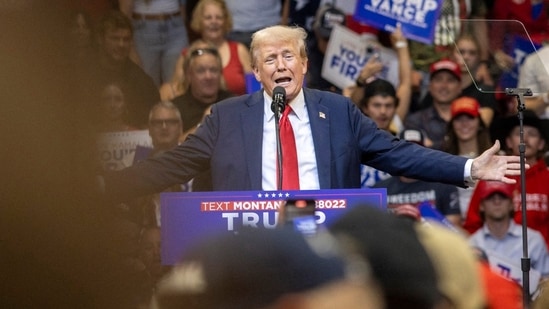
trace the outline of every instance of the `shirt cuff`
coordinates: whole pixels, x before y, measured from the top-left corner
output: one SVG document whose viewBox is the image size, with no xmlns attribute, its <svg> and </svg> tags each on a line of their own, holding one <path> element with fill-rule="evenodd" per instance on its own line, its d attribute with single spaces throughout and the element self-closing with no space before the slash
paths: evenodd
<svg viewBox="0 0 549 309">
<path fill-rule="evenodd" d="M 469 187 L 473 187 L 475 186 L 475 182 L 472 177 L 471 172 L 472 167 L 473 159 L 468 159 L 465 164 L 464 169 L 464 181 L 465 185 Z"/>
</svg>

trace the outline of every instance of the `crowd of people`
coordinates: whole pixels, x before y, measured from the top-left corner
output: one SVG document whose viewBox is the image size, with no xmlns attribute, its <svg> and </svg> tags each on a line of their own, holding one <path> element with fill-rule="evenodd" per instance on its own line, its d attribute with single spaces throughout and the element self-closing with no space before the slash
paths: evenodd
<svg viewBox="0 0 549 309">
<path fill-rule="evenodd" d="M 71 38 L 65 58 L 86 121 L 78 125 L 94 134 L 148 130 L 152 147 L 138 150 L 132 168 L 121 171 L 101 171 L 102 202 L 110 205 L 122 248 L 118 253 L 130 281 L 120 303 L 135 308 L 214 308 L 225 306 L 240 308 L 317 308 L 320 302 L 328 308 L 401 308 L 522 308 L 522 292 L 518 278 L 499 276 L 492 261 L 502 258 L 520 266 L 522 207 L 526 207 L 531 267 L 538 275 L 537 291 L 531 295 L 532 306 L 546 307 L 545 281 L 549 278 L 549 147 L 549 86 L 543 86 L 549 75 L 544 49 L 516 64 L 507 42 L 521 29 L 494 27 L 489 23 L 468 24 L 464 19 L 518 19 L 538 45 L 549 41 L 548 1 L 514 9 L 515 1 L 463 1 L 472 7 L 445 0 L 432 45 L 407 40 L 400 27 L 388 34 L 352 18 L 354 6 L 333 1 L 128 0 L 98 2 L 96 11 L 85 5 L 69 5 L 65 29 Z M 220 236 L 182 257 L 181 263 L 171 268 L 161 264 L 161 229 L 160 192 L 243 190 L 278 190 L 274 118 L 271 109 L 273 88 L 284 86 L 289 117 L 297 138 L 300 189 L 387 188 L 388 215 L 365 207 L 351 211 L 319 235 L 324 245 L 338 247 L 328 258 L 314 248 L 319 242 L 283 229 L 244 231 L 240 235 Z M 320 71 L 333 25 L 340 24 L 362 35 L 386 54 L 368 59 L 353 85 L 342 90 L 323 78 Z M 499 80 L 514 66 L 517 70 L 516 87 L 534 89 L 532 97 L 505 96 Z M 423 221 L 419 206 L 427 204 L 445 220 L 445 229 Z M 526 171 L 526 202 L 522 201 L 519 163 L 520 132 L 523 136 Z M 517 116 L 518 103 L 524 104 L 522 133 Z M 261 83 L 262 90 L 249 93 L 250 80 Z M 394 73 L 381 77 L 382 70 Z M 525 10 L 533 14 L 516 14 Z"/>
</svg>

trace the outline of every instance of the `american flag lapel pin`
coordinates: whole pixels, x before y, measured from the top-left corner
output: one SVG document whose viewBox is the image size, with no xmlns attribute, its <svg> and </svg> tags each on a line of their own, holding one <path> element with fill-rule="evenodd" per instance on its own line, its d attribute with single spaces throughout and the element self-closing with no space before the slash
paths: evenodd
<svg viewBox="0 0 549 309">
<path fill-rule="evenodd" d="M 325 113 L 321 112 L 319 112 L 319 117 L 323 119 L 326 119 L 326 117 Z"/>
</svg>

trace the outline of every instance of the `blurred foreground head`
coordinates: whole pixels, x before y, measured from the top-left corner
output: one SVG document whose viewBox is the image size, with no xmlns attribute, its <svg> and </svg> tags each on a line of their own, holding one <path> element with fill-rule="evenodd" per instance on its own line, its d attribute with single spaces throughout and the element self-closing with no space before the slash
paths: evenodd
<svg viewBox="0 0 549 309">
<path fill-rule="evenodd" d="M 357 207 L 350 210 L 337 221 L 330 229 L 337 239 L 353 239 L 356 246 L 357 251 L 369 261 L 375 278 L 380 284 L 385 296 L 386 308 L 409 308 L 428 309 L 433 308 L 439 299 L 435 270 L 424 247 L 420 242 L 411 221 L 381 211 L 372 207 Z"/>
<path fill-rule="evenodd" d="M 361 259 L 357 259 L 352 263 L 347 259 L 334 255 L 327 256 L 316 253 L 309 245 L 303 235 L 285 228 L 278 229 L 246 229 L 235 235 L 229 234 L 208 240 L 189 252 L 167 277 L 160 282 L 153 304 L 153 308 L 169 309 L 173 308 L 230 309 L 293 308 L 297 309 L 384 308 L 381 295 L 375 284 L 368 279 L 369 269 L 368 264 Z M 347 275 L 352 267 L 353 277 Z"/>
<path fill-rule="evenodd" d="M 485 308 L 485 298 L 481 275 L 478 261 L 473 250 L 469 245 L 466 239 L 460 234 L 456 233 L 436 224 L 425 224 L 416 226 L 417 231 L 419 238 L 426 249 L 436 269 L 438 280 L 438 289 L 441 293 L 442 299 L 438 308 L 471 309 L 481 309 Z"/>
</svg>

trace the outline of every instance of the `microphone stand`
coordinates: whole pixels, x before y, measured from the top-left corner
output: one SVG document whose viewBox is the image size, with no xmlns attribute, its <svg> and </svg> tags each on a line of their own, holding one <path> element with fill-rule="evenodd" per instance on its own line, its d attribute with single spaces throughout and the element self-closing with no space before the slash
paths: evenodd
<svg viewBox="0 0 549 309">
<path fill-rule="evenodd" d="M 527 309 L 529 307 L 530 299 L 530 290 L 529 273 L 531 265 L 528 250 L 527 225 L 526 192 L 525 160 L 525 145 L 524 141 L 523 112 L 526 108 L 523 102 L 523 96 L 532 96 L 532 91 L 528 88 L 506 88 L 505 90 L 507 95 L 517 97 L 518 102 L 517 107 L 518 112 L 517 116 L 519 119 L 519 135 L 520 173 L 521 191 L 522 235 L 523 256 L 521 260 L 521 264 L 523 287 L 523 308 Z"/>
<path fill-rule="evenodd" d="M 282 186 L 283 172 L 282 164 L 283 164 L 282 150 L 281 146 L 280 133 L 280 117 L 284 109 L 284 105 L 278 104 L 273 101 L 271 108 L 274 113 L 275 127 L 275 132 L 277 148 L 277 173 L 278 177 L 277 182 L 277 190 L 281 190 Z"/>
</svg>

